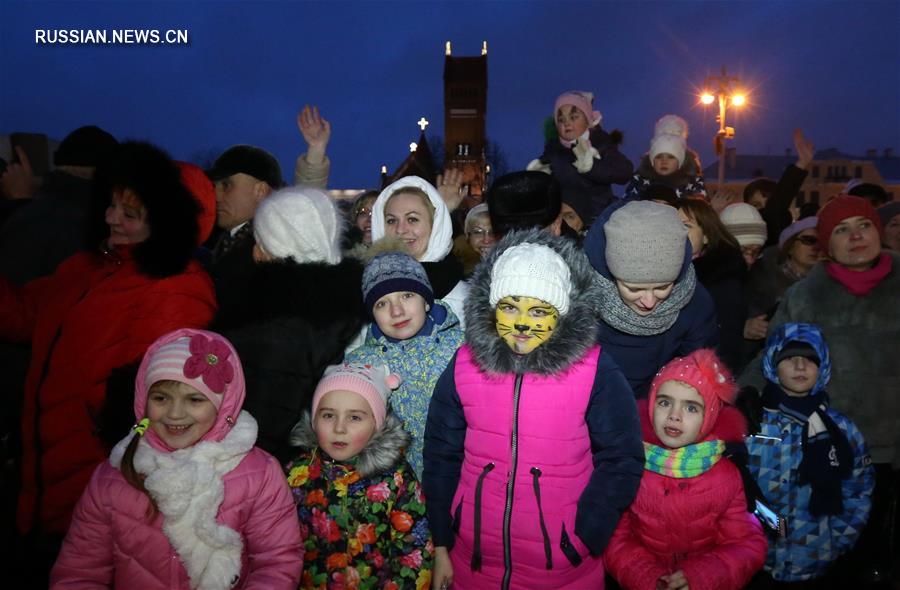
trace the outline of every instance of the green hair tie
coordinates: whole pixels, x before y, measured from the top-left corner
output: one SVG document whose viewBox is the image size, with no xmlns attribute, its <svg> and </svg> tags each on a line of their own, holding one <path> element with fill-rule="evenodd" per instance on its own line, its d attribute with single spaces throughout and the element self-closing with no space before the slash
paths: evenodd
<svg viewBox="0 0 900 590">
<path fill-rule="evenodd" d="M 148 428 L 150 423 L 149 418 L 144 418 L 133 427 L 133 431 L 139 436 L 143 436 Z"/>
</svg>

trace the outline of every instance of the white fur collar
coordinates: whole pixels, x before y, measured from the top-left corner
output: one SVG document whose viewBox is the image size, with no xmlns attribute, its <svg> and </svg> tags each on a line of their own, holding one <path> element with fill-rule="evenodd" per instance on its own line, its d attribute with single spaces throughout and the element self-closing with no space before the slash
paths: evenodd
<svg viewBox="0 0 900 590">
<path fill-rule="evenodd" d="M 171 452 L 157 451 L 144 440 L 140 441 L 134 459 L 135 470 L 146 476 L 144 485 L 157 504 L 164 518 L 163 531 L 180 556 L 190 578 L 191 589 L 206 590 L 228 589 L 240 579 L 243 542 L 238 532 L 215 521 L 224 496 L 222 477 L 236 467 L 253 447 L 257 437 L 257 421 L 248 413 L 242 410 L 234 426 L 220 442 L 204 441 L 187 448 Z M 131 439 L 130 435 L 117 444 L 110 455 L 110 464 L 119 469 L 124 451 Z"/>
</svg>

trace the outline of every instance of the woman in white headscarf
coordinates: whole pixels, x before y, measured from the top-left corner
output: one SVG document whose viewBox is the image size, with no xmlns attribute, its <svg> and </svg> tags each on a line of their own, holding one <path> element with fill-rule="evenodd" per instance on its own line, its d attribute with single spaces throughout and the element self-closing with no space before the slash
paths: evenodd
<svg viewBox="0 0 900 590">
<path fill-rule="evenodd" d="M 434 290 L 435 298 L 444 298 L 463 277 L 462 266 L 452 254 L 452 223 L 449 211 L 437 189 L 424 179 L 416 176 L 410 176 L 399 179 L 385 188 L 375 201 L 372 213 L 372 240 L 376 241 L 386 236 L 398 238 L 405 243 L 408 253 L 422 263 Z"/>
</svg>

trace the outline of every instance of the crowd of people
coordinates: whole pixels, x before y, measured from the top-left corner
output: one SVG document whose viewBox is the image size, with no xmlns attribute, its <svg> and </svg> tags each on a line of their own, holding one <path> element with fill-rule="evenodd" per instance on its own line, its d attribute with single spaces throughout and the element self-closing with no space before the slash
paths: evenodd
<svg viewBox="0 0 900 590">
<path fill-rule="evenodd" d="M 737 202 L 706 187 L 684 118 L 664 114 L 637 168 L 619 149 L 624 134 L 604 128 L 590 92 L 567 91 L 553 105 L 554 134 L 527 168 L 496 178 L 479 202 L 462 201 L 459 170 L 444 170 L 434 183 L 412 175 L 340 204 L 328 196 L 330 124 L 314 106 L 301 109 L 296 125 L 307 146 L 288 185 L 277 160 L 260 146 L 233 145 L 205 171 L 143 141 L 119 141 L 98 127 L 80 127 L 61 141 L 51 174 L 37 178 L 20 148 L 0 179 L 0 365 L 8 412 L 2 420 L 4 553 L 16 588 L 56 588 L 551 589 L 724 590 L 746 588 L 890 588 L 900 577 L 897 525 L 900 485 L 900 204 L 881 186 L 855 181 L 819 207 L 792 207 L 815 154 L 811 140 L 794 131 L 798 160 L 777 179 L 756 179 Z"/>
</svg>

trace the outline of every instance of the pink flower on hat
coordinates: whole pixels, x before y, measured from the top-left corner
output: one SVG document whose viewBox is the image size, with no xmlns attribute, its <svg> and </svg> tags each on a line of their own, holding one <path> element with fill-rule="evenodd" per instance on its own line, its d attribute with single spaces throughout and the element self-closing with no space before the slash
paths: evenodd
<svg viewBox="0 0 900 590">
<path fill-rule="evenodd" d="M 189 348 L 191 355 L 185 363 L 183 370 L 185 377 L 192 379 L 200 377 L 206 386 L 213 392 L 219 394 L 223 393 L 226 387 L 234 378 L 234 369 L 227 360 L 232 352 L 225 343 L 217 340 L 208 338 L 201 334 L 195 334 L 190 341 Z"/>
</svg>

